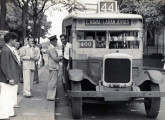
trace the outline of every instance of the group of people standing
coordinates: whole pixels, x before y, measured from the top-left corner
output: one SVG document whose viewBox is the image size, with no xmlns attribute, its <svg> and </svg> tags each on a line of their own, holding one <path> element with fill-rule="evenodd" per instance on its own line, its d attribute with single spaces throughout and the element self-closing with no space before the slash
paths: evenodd
<svg viewBox="0 0 165 120">
<path fill-rule="evenodd" d="M 40 50 L 36 45 L 32 37 L 27 39 L 27 44 L 25 44 L 20 49 L 19 46 L 18 37 L 16 33 L 12 32 L 8 32 L 4 37 L 5 44 L 0 51 L 0 119 L 5 119 L 5 120 L 9 119 L 15 115 L 14 111 L 14 107 L 19 107 L 17 104 L 18 82 L 23 82 L 23 96 L 27 98 L 32 97 L 32 86 L 34 82 L 38 82 L 39 81 L 34 81 L 34 74 L 38 74 L 38 68 L 36 63 L 41 57 Z M 66 36 L 61 34 L 60 38 L 63 45 L 63 55 L 59 56 L 56 48 L 57 44 L 57 40 L 56 35 L 54 36 L 49 38 L 50 40 L 50 44 L 47 50 L 48 60 L 49 77 L 47 95 L 47 100 L 55 100 L 56 98 L 56 90 L 57 86 L 58 72 L 60 68 L 59 62 L 63 59 L 63 66 L 67 66 L 69 57 L 69 50 L 71 46 L 71 45 L 66 42 Z M 21 73 L 23 73 L 23 81 L 21 81 Z"/>
<path fill-rule="evenodd" d="M 35 44 L 33 38 L 29 38 L 26 40 L 28 40 L 27 44 L 26 44 L 19 49 L 19 45 L 18 38 L 17 34 L 13 32 L 8 32 L 4 37 L 5 44 L 0 51 L 0 119 L 8 119 L 15 116 L 14 109 L 14 107 L 19 107 L 17 103 L 18 83 L 20 82 L 21 74 L 22 72 L 23 74 L 23 96 L 26 97 L 32 97 L 32 86 L 34 78 L 34 73 L 36 68 L 36 64 L 40 57 L 40 50 Z"/>
</svg>

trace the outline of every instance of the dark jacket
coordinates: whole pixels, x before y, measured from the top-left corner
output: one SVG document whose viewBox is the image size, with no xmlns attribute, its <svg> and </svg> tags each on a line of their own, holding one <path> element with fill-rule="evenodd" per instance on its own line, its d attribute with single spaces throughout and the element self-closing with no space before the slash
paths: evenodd
<svg viewBox="0 0 165 120">
<path fill-rule="evenodd" d="M 3 73 L 5 77 L 5 79 L 0 79 L 0 81 L 5 83 L 9 83 L 9 80 L 13 79 L 14 80 L 14 84 L 18 84 L 19 80 L 19 75 L 20 67 L 18 61 L 16 57 L 9 48 L 5 45 L 4 46 L 2 49 L 1 54 L 1 68 Z"/>
<path fill-rule="evenodd" d="M 4 83 L 9 82 L 5 80 L 5 76 L 1 68 L 1 50 L 0 52 L 0 82 L 6 82 Z"/>
</svg>

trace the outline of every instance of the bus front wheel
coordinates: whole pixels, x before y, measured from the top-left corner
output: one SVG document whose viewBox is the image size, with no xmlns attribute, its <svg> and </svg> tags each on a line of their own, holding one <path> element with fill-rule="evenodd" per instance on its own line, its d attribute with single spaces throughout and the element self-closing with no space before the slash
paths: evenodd
<svg viewBox="0 0 165 120">
<path fill-rule="evenodd" d="M 80 97 L 71 97 L 72 112 L 72 115 L 74 119 L 78 119 L 81 118 L 82 114 L 82 98 Z M 72 91 L 81 91 L 81 83 L 80 82 L 76 82 L 72 81 L 71 83 L 71 87 Z"/>
<path fill-rule="evenodd" d="M 161 98 L 159 97 L 154 97 L 152 98 L 145 98 L 145 101 L 147 102 L 144 103 L 147 116 L 150 118 L 156 118 L 157 117 L 159 113 L 160 105 Z M 160 89 L 159 85 L 154 83 L 150 83 L 148 87 L 149 88 L 148 91 L 160 91 Z"/>
</svg>

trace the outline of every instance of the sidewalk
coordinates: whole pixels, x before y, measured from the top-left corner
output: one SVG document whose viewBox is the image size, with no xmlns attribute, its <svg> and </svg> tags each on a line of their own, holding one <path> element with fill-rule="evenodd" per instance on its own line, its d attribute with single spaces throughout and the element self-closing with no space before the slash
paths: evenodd
<svg viewBox="0 0 165 120">
<path fill-rule="evenodd" d="M 33 84 L 33 88 L 32 91 L 33 97 L 31 98 L 27 98 L 23 97 L 22 92 L 23 84 L 20 84 L 19 89 L 20 94 L 18 96 L 18 103 L 21 107 L 22 108 L 17 108 L 15 109 L 16 117 L 12 117 L 11 120 L 53 120 L 55 119 L 54 115 L 54 111 L 55 103 L 54 101 L 47 101 L 46 97 L 47 91 L 47 81 L 49 76 L 48 75 L 48 69 L 47 64 L 46 65 L 45 66 L 40 68 L 39 71 L 39 84 Z M 47 63 L 47 59 L 45 61 Z"/>
</svg>

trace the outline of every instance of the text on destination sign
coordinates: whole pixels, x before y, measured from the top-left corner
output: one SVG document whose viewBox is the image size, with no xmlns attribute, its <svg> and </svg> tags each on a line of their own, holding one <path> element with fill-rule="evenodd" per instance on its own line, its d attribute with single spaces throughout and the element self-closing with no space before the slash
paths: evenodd
<svg viewBox="0 0 165 120">
<path fill-rule="evenodd" d="M 86 26 L 91 25 L 130 25 L 131 24 L 131 20 L 129 19 L 86 19 L 85 21 L 85 25 L 88 25 Z"/>
</svg>

